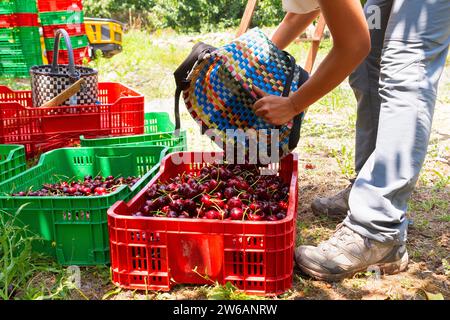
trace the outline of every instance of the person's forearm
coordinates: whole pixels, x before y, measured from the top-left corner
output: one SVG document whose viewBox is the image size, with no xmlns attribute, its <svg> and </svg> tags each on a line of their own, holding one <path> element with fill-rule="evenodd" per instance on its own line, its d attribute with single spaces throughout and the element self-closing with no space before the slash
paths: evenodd
<svg viewBox="0 0 450 320">
<path fill-rule="evenodd" d="M 363 14 L 359 0 L 341 0 L 337 1 L 319 0 L 322 11 L 333 38 L 333 48 L 309 80 L 294 94 L 290 98 L 296 109 L 297 113 L 302 112 L 309 106 L 328 93 L 342 82 L 362 61 L 366 57 L 370 50 L 370 37 L 367 24 Z"/>
<path fill-rule="evenodd" d="M 283 50 L 284 49 L 304 32 L 304 31 L 312 22 L 318 15 L 320 11 L 318 10 L 310 13 L 302 14 L 287 13 L 283 20 L 274 32 L 271 37 L 272 42 L 274 42 L 277 47 Z"/>
</svg>

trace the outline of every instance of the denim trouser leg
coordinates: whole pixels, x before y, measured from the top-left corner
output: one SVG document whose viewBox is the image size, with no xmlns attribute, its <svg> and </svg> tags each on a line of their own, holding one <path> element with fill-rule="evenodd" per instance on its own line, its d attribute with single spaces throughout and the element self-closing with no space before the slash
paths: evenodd
<svg viewBox="0 0 450 320">
<path fill-rule="evenodd" d="M 368 0 L 364 8 L 366 17 L 370 26 L 371 47 L 371 51 L 368 56 L 349 77 L 349 81 L 357 100 L 356 142 L 355 147 L 355 170 L 358 174 L 365 163 L 375 149 L 381 100 L 379 93 L 380 63 L 385 33 L 392 5 L 392 0 Z M 379 12 L 381 19 L 373 15 Z"/>
<path fill-rule="evenodd" d="M 430 135 L 439 79 L 443 71 L 450 41 L 450 0 L 392 0 L 392 8 L 386 28 L 384 44 L 381 59 L 379 94 L 381 101 L 379 121 L 375 149 L 360 171 L 351 192 L 349 201 L 350 211 L 345 223 L 348 227 L 366 237 L 383 242 L 394 242 L 405 243 L 407 234 L 407 220 L 406 216 L 407 202 L 415 186 L 426 155 Z"/>
</svg>

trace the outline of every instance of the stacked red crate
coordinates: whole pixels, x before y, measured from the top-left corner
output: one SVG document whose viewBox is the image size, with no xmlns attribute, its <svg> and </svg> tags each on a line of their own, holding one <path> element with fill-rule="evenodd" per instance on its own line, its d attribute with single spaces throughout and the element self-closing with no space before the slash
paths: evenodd
<svg viewBox="0 0 450 320">
<path fill-rule="evenodd" d="M 37 0 L 38 7 L 45 40 L 47 57 L 50 64 L 53 60 L 53 46 L 48 44 L 53 37 L 54 39 L 55 31 L 59 29 L 64 29 L 68 32 L 70 37 L 77 37 L 78 39 L 81 37 L 86 37 L 86 32 L 83 20 L 83 7 L 82 0 Z M 89 60 L 89 47 L 84 45 L 80 47 L 73 46 L 75 61 L 76 64 L 80 65 Z M 59 56 L 59 64 L 68 64 L 68 51 L 60 49 Z M 85 41 L 87 44 L 87 37 Z"/>
<path fill-rule="evenodd" d="M 39 12 L 61 11 L 67 11 L 71 10 L 75 11 L 83 9 L 82 0 L 38 0 L 38 8 Z"/>
<path fill-rule="evenodd" d="M 25 27 L 39 26 L 38 21 L 38 15 L 34 13 L 16 13 L 14 14 L 4 15 L 0 15 L 0 28 Z"/>
</svg>

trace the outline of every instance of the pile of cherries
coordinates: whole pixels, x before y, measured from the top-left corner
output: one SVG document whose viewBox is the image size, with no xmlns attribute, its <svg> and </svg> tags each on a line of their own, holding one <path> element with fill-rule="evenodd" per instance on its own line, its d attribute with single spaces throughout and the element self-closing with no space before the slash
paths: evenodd
<svg viewBox="0 0 450 320">
<path fill-rule="evenodd" d="M 178 218 L 193 219 L 228 220 L 277 221 L 285 219 L 287 214 L 289 193 L 289 186 L 279 177 L 275 175 L 261 175 L 257 166 L 253 165 L 224 165 L 210 164 L 195 172 L 187 172 L 165 182 L 158 181 L 145 192 L 146 200 L 140 210 L 133 216 Z"/>
<path fill-rule="evenodd" d="M 14 193 L 12 196 L 19 197 L 36 197 L 59 196 L 81 197 L 90 196 L 101 196 L 109 194 L 115 191 L 119 187 L 125 184 L 131 187 L 141 178 L 133 177 L 126 177 L 128 178 L 109 176 L 108 177 L 98 176 L 94 177 L 90 176 L 86 176 L 83 181 L 79 180 L 63 181 L 53 184 L 46 184 L 42 185 L 40 190 Z"/>
</svg>

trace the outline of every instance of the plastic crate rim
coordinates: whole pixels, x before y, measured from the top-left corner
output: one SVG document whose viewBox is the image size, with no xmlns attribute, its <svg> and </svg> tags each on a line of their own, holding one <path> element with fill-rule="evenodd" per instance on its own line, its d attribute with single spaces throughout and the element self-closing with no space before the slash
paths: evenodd
<svg viewBox="0 0 450 320">
<path fill-rule="evenodd" d="M 128 204 L 124 201 L 118 201 L 110 207 L 107 212 L 108 216 L 108 225 L 110 219 L 118 219 L 144 221 L 152 221 L 156 222 L 161 220 L 174 222 L 193 221 L 193 219 L 181 218 L 166 218 L 144 217 L 138 217 L 120 214 L 115 212 L 125 211 L 124 210 L 132 206 L 143 193 L 160 178 L 161 174 L 164 172 L 165 164 L 174 154 L 198 154 L 204 152 L 193 152 L 186 151 L 182 152 L 175 152 L 165 156 L 160 165 L 158 174 L 155 175 L 147 185 L 143 187 L 141 191 L 130 200 Z M 229 224 L 270 225 L 276 225 L 283 224 L 296 217 L 295 206 L 295 202 L 298 195 L 290 192 L 288 205 L 288 213 L 285 219 L 276 221 L 254 221 L 222 220 L 222 223 Z M 297 190 L 298 170 L 297 165 L 293 169 L 290 184 L 290 191 Z M 196 223 L 205 224 L 213 224 L 221 220 L 196 219 Z M 293 163 L 298 163 L 298 153 L 289 153 L 286 157 L 292 156 Z M 210 152 L 216 154 L 223 154 L 223 152 Z"/>
<path fill-rule="evenodd" d="M 1 164 L 8 161 L 12 160 L 13 154 L 18 151 L 22 149 L 25 149 L 23 145 L 7 144 L 1 144 L 0 146 L 9 147 L 11 148 L 8 153 L 8 155 L 4 160 L 0 161 L 0 165 Z"/>
<path fill-rule="evenodd" d="M 93 147 L 95 148 L 87 147 L 82 147 L 78 148 L 62 148 L 53 150 L 42 154 L 37 164 L 31 168 L 5 181 L 0 183 L 0 186 L 5 185 L 24 175 L 28 173 L 28 170 L 35 168 L 39 166 L 43 165 L 46 155 L 53 153 L 60 152 L 64 150 L 71 150 L 75 149 L 79 150 L 88 149 L 94 149 L 98 150 L 105 149 L 114 149 L 114 147 Z M 140 184 L 130 187 L 124 184 L 115 190 L 115 191 L 105 195 L 98 196 L 92 195 L 88 198 L 99 199 L 104 199 L 112 197 L 119 193 L 123 190 L 127 188 L 131 190 L 135 190 Z M 146 146 L 145 148 L 157 149 L 161 149 L 160 157 L 164 157 L 166 155 L 169 148 L 160 146 Z M 139 180 L 154 174 L 160 167 L 156 165 L 144 175 L 143 175 Z M 34 200 L 54 198 L 53 196 L 47 196 L 39 197 L 27 196 L 26 199 Z M 4 193 L 0 193 L 0 198 L 12 198 L 12 195 L 5 195 Z M 135 146 L 121 146 L 120 148 L 128 149 L 135 148 Z M 69 198 L 73 199 L 78 197 L 60 196 L 61 199 Z"/>
</svg>

